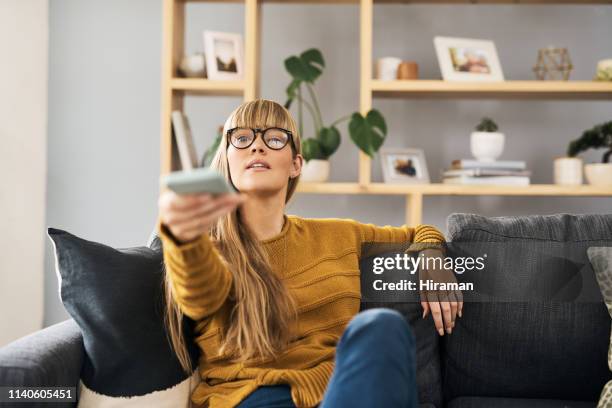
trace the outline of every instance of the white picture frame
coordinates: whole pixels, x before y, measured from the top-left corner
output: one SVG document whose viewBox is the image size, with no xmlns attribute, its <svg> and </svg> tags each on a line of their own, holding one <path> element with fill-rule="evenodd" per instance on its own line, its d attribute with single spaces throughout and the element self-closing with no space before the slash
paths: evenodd
<svg viewBox="0 0 612 408">
<path fill-rule="evenodd" d="M 494 42 L 489 40 L 435 36 L 434 43 L 442 77 L 445 81 L 462 82 L 469 82 L 476 81 L 489 82 L 504 81 L 504 77 L 503 73 Z"/>
<path fill-rule="evenodd" d="M 380 156 L 384 182 L 391 184 L 425 184 L 430 183 L 430 179 L 423 149 L 409 148 L 381 148 L 380 152 Z"/>
<path fill-rule="evenodd" d="M 204 30 L 203 35 L 206 64 L 207 78 L 211 80 L 242 80 L 244 75 L 243 62 L 244 55 L 242 35 L 238 33 L 232 33 Z"/>
</svg>

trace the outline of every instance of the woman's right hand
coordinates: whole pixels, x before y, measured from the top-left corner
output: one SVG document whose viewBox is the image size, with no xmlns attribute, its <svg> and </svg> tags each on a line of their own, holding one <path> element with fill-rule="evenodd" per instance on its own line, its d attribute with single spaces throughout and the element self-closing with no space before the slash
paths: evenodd
<svg viewBox="0 0 612 408">
<path fill-rule="evenodd" d="M 160 194 L 158 202 L 159 216 L 161 221 L 169 230 L 172 234 L 174 239 L 180 244 L 195 240 L 210 229 L 220 217 L 232 211 L 246 199 L 245 195 L 241 193 L 226 193 L 215 195 L 209 193 L 187 194 L 178 194 L 171 190 L 165 190 Z"/>
</svg>

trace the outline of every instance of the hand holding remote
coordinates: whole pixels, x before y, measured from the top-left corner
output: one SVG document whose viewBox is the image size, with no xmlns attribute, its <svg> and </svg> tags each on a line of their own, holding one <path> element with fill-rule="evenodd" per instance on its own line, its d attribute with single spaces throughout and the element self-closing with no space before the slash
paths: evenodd
<svg viewBox="0 0 612 408">
<path fill-rule="evenodd" d="M 240 193 L 230 193 L 214 194 L 208 193 L 178 194 L 170 189 L 161 193 L 158 201 L 159 215 L 161 221 L 169 230 L 179 244 L 190 242 L 207 233 L 220 217 L 232 211 L 245 200 L 246 196 Z"/>
</svg>

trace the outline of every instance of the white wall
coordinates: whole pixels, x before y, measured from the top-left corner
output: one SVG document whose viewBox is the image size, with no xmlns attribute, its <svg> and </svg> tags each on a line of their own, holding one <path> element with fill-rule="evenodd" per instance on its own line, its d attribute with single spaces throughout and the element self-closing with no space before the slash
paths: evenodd
<svg viewBox="0 0 612 408">
<path fill-rule="evenodd" d="M 161 39 L 161 0 L 52 0 L 50 12 L 50 123 L 48 224 L 109 245 L 123 246 L 144 244 L 154 225 L 158 190 Z M 437 35 L 489 38 L 496 43 L 506 79 L 531 79 L 538 48 L 554 44 L 568 47 L 575 66 L 572 79 L 592 79 L 597 60 L 612 56 L 612 8 L 607 5 L 375 5 L 374 24 L 374 58 L 390 55 L 419 61 L 421 78 L 440 78 L 432 38 Z M 508 137 L 503 159 L 525 159 L 532 170 L 534 183 L 552 183 L 552 158 L 563 155 L 568 142 L 594 124 L 610 119 L 611 102 L 431 99 L 415 100 L 374 100 L 374 105 L 386 116 L 390 135 L 384 146 L 425 148 L 431 179 L 439 181 L 439 170 L 449 165 L 451 159 L 469 157 L 469 133 L 484 115 L 493 117 Z M 359 10 L 357 5 L 270 4 L 263 5 L 263 19 L 261 96 L 283 102 L 289 78 L 283 66 L 283 59 L 311 47 L 320 47 L 328 64 L 316 87 L 326 124 L 359 108 Z M 612 212 L 612 198 L 426 197 L 424 222 L 446 229 L 446 216 L 453 212 L 474 212 L 492 216 L 526 214 Z M 384 196 L 316 196 L 299 194 L 287 212 L 309 217 L 350 217 L 365 222 L 400 225 L 404 223 L 404 198 Z M 187 3 L 186 51 L 202 50 L 202 29 L 243 32 L 244 8 L 241 4 L 197 3 Z M 242 99 L 235 97 L 189 97 L 186 106 L 200 155 L 213 140 L 217 127 Z M 339 150 L 332 158 L 332 181 L 356 181 L 358 153 L 342 123 L 343 140 Z M 46 272 L 46 325 L 67 317 L 57 298 L 57 285 L 51 263 Z M 379 160 L 374 160 L 374 181 L 382 181 Z M 586 154 L 587 161 L 599 156 Z"/>
<path fill-rule="evenodd" d="M 45 211 L 47 120 L 47 64 L 48 28 L 48 0 L 1 0 L 0 5 L 0 210 L 2 217 L 0 225 L 0 346 L 42 327 L 43 313 L 43 284 Z"/>
</svg>

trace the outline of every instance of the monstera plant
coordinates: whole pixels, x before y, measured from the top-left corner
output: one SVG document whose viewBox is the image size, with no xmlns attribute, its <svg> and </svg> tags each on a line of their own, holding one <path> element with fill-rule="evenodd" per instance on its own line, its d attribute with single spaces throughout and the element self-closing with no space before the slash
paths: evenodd
<svg viewBox="0 0 612 408">
<path fill-rule="evenodd" d="M 286 108 L 290 109 L 294 101 L 297 106 L 297 116 L 300 135 L 303 135 L 303 127 L 304 107 L 308 110 L 313 120 L 314 136 L 302 138 L 302 154 L 307 162 L 303 169 L 301 179 L 305 181 L 326 181 L 329 175 L 329 158 L 339 147 L 341 140 L 341 133 L 337 126 L 341 122 L 349 120 L 348 129 L 351 139 L 362 151 L 371 157 L 377 152 L 383 143 L 387 133 L 385 119 L 379 111 L 372 109 L 364 116 L 357 112 L 352 113 L 326 125 L 323 120 L 314 88 L 314 84 L 321 75 L 325 66 L 323 55 L 318 49 L 311 48 L 298 55 L 288 57 L 284 62 L 285 67 L 292 79 L 286 90 L 287 95 Z"/>
</svg>

